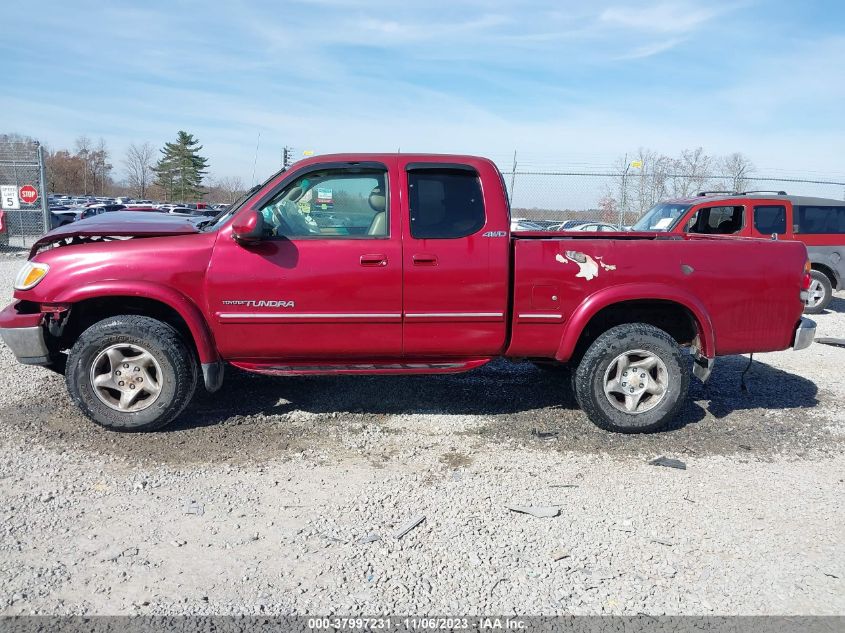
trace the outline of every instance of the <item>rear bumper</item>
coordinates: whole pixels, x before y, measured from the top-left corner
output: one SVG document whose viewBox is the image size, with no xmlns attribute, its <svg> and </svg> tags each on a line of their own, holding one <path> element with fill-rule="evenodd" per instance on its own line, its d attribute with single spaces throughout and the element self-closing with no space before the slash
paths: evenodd
<svg viewBox="0 0 845 633">
<path fill-rule="evenodd" d="M 6 345 L 10 348 L 21 363 L 38 365 L 50 363 L 49 352 L 45 339 L 42 323 L 43 315 L 39 313 L 21 313 L 17 311 L 17 302 L 10 305 L 0 313 L 0 337 Z"/>
<path fill-rule="evenodd" d="M 816 329 L 816 323 L 809 319 L 802 317 L 796 329 L 794 337 L 793 346 L 793 350 L 800 350 L 809 347 L 812 343 L 815 337 Z"/>
</svg>

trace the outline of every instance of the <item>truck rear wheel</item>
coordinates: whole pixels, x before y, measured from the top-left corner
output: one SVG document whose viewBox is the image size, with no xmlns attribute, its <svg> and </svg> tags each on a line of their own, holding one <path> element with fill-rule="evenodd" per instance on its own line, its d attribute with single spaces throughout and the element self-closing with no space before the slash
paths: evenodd
<svg viewBox="0 0 845 633">
<path fill-rule="evenodd" d="M 161 428 L 178 416 L 191 400 L 197 385 L 197 365 L 193 354 L 177 331 L 166 323 L 145 316 L 121 315 L 102 320 L 84 331 L 69 353 L 65 375 L 67 387 L 74 401 L 90 419 L 109 429 L 120 431 L 147 431 Z"/>
<path fill-rule="evenodd" d="M 678 344 L 664 331 L 643 322 L 615 326 L 597 338 L 588 349 L 577 368 L 574 381 L 577 401 L 593 423 L 605 430 L 624 433 L 643 433 L 659 430 L 673 419 L 683 404 L 688 391 L 690 376 L 689 364 Z"/>
<path fill-rule="evenodd" d="M 816 270 L 810 270 L 811 280 L 804 312 L 810 314 L 818 314 L 823 312 L 830 303 L 833 297 L 833 293 L 831 280 L 823 272 Z"/>
</svg>

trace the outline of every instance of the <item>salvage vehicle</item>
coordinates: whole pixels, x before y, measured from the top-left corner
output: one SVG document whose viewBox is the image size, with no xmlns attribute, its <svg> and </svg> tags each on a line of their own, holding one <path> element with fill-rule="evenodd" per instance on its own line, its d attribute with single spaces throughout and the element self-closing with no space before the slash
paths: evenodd
<svg viewBox="0 0 845 633">
<path fill-rule="evenodd" d="M 657 431 L 673 420 L 685 402 L 691 373 L 706 381 L 718 355 L 806 348 L 814 338 L 814 323 L 800 316 L 809 282 L 806 249 L 802 243 L 651 232 L 550 234 L 542 231 L 510 234 L 510 207 L 502 175 L 491 161 L 470 155 L 350 154 L 309 158 L 271 177 L 215 218 L 198 221 L 161 214 L 108 213 L 54 230 L 37 241 L 15 283 L 15 301 L 0 314 L 0 334 L 21 362 L 62 368 L 72 400 L 95 422 L 115 430 L 156 430 L 177 417 L 189 403 L 200 379 L 209 393 L 221 388 L 226 363 L 247 371 L 283 376 L 309 374 L 431 374 L 469 371 L 501 356 L 570 366 L 575 398 L 595 425 L 614 432 Z M 333 216 L 344 221 L 325 228 L 313 219 L 308 203 L 317 188 L 332 190 Z"/>
<path fill-rule="evenodd" d="M 693 197 L 669 200 L 655 205 L 634 225 L 633 230 L 656 230 L 679 234 L 687 233 L 749 237 L 767 237 L 780 240 L 798 240 L 807 246 L 811 265 L 811 283 L 807 296 L 805 312 L 813 314 L 824 312 L 832 300 L 834 289 L 845 289 L 845 201 L 803 196 L 792 196 L 783 191 L 748 191 L 744 192 L 702 192 Z"/>
</svg>

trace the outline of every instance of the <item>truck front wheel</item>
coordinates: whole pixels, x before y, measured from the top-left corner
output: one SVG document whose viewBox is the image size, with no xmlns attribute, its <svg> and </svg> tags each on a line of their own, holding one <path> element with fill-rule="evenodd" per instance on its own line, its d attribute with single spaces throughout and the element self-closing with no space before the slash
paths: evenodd
<svg viewBox="0 0 845 633">
<path fill-rule="evenodd" d="M 597 338 L 588 349 L 577 368 L 574 381 L 577 401 L 593 423 L 605 430 L 626 433 L 641 433 L 659 430 L 673 419 L 683 404 L 688 391 L 690 376 L 689 364 L 678 344 L 664 331 L 643 322 L 615 326 Z"/>
<path fill-rule="evenodd" d="M 65 375 L 69 392 L 75 402 L 89 418 L 108 429 L 122 431 L 147 431 L 161 428 L 178 416 L 191 400 L 197 385 L 197 363 L 180 334 L 170 325 L 148 317 L 132 315 L 122 315 L 105 319 L 91 326 L 83 332 L 69 353 Z"/>
</svg>

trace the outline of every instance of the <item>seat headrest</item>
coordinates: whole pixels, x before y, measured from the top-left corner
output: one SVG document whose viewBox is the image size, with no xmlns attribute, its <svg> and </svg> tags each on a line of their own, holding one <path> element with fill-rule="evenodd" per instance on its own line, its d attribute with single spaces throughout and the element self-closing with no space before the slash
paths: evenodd
<svg viewBox="0 0 845 633">
<path fill-rule="evenodd" d="M 369 204 L 374 211 L 378 213 L 385 211 L 386 205 L 386 199 L 384 189 L 380 186 L 375 186 L 369 194 Z"/>
</svg>

